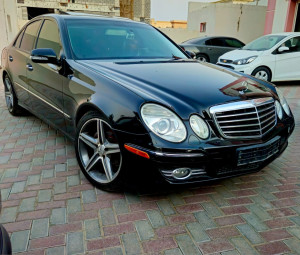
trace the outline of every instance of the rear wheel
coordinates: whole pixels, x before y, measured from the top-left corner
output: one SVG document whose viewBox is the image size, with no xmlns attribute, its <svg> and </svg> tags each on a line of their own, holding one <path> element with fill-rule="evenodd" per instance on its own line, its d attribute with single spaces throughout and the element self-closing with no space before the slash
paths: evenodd
<svg viewBox="0 0 300 255">
<path fill-rule="evenodd" d="M 94 112 L 88 112 L 83 116 L 79 122 L 76 138 L 76 143 L 75 147 L 77 159 L 84 175 L 95 185 L 102 189 L 109 190 L 111 191 L 120 189 L 122 185 L 122 155 L 119 143 L 115 133 L 106 119 L 104 119 L 100 113 Z"/>
<path fill-rule="evenodd" d="M 7 74 L 4 77 L 4 84 L 5 98 L 8 111 L 14 116 L 16 116 L 21 115 L 24 111 L 25 110 L 18 105 L 18 101 L 14 91 L 12 83 Z"/>
<path fill-rule="evenodd" d="M 256 77 L 256 78 L 270 82 L 271 80 L 271 73 L 269 69 L 265 67 L 260 67 L 256 68 L 252 73 L 252 76 Z"/>
<path fill-rule="evenodd" d="M 196 59 L 200 61 L 201 62 L 209 62 L 209 60 L 208 56 L 207 56 L 203 54 L 198 54 L 196 57 Z"/>
</svg>

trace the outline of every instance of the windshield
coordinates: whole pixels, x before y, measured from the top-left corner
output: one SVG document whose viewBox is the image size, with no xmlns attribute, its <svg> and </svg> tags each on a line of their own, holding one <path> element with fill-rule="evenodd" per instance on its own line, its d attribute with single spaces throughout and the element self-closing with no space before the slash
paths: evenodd
<svg viewBox="0 0 300 255">
<path fill-rule="evenodd" d="M 243 49 L 247 50 L 260 51 L 268 50 L 270 49 L 287 36 L 272 35 L 268 35 L 259 38 L 251 42 L 242 48 Z"/>
<path fill-rule="evenodd" d="M 68 20 L 66 21 L 69 38 L 71 43 L 71 47 L 76 59 L 137 59 L 168 58 L 168 59 L 176 57 L 181 58 L 187 58 L 176 46 L 154 28 L 145 24 L 140 23 L 126 22 L 107 20 L 82 20 Z"/>
</svg>

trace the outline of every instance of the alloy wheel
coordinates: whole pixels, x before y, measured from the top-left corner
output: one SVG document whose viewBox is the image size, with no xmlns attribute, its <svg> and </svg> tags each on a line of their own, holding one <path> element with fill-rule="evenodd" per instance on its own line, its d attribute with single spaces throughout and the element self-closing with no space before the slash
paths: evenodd
<svg viewBox="0 0 300 255">
<path fill-rule="evenodd" d="M 108 123 L 103 120 L 99 118 L 94 118 L 87 121 L 82 127 L 79 134 L 78 139 L 78 153 L 82 164 L 84 169 L 89 176 L 98 183 L 105 184 L 112 182 L 118 175 L 120 171 L 122 163 L 122 157 L 118 141 L 117 140 L 112 129 Z"/>
<path fill-rule="evenodd" d="M 260 79 L 263 80 L 268 81 L 268 77 L 269 79 L 268 74 L 266 71 L 262 70 L 261 70 L 259 71 L 255 74 L 255 77 Z"/>
<path fill-rule="evenodd" d="M 12 85 L 9 79 L 9 78 L 6 77 L 4 82 L 5 84 L 5 95 L 6 103 L 7 107 L 10 112 L 13 110 L 14 102 L 14 98 L 13 94 Z"/>
</svg>

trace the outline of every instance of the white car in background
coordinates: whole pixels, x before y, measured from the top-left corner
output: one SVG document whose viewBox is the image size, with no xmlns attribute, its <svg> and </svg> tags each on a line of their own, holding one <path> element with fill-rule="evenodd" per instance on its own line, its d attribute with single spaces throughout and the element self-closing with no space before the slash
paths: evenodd
<svg viewBox="0 0 300 255">
<path fill-rule="evenodd" d="M 279 81 L 300 80 L 300 33 L 290 33 L 272 34 L 261 37 L 245 45 L 243 48 L 226 53 L 219 57 L 217 64 L 238 71 L 254 76 L 257 78 L 268 81 Z"/>
</svg>

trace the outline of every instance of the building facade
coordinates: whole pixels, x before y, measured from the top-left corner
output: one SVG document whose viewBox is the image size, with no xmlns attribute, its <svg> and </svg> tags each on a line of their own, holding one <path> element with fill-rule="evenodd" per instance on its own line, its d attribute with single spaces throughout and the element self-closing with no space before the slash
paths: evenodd
<svg viewBox="0 0 300 255">
<path fill-rule="evenodd" d="M 263 35 L 264 33 L 267 5 L 268 4 L 267 0 L 261 1 L 253 1 L 244 3 L 228 1 L 220 3 L 201 3 L 191 2 L 189 3 L 188 24 L 188 30 L 199 31 L 201 36 L 230 36 L 239 39 L 245 43 L 247 43 Z"/>
<path fill-rule="evenodd" d="M 181 20 L 162 21 L 156 21 L 155 19 L 151 19 L 150 22 L 151 25 L 158 28 L 172 28 L 179 29 L 177 28 L 186 29 L 187 27 L 187 21 Z"/>
<path fill-rule="evenodd" d="M 300 32 L 300 0 L 269 0 L 268 3 L 264 33 L 267 34 L 273 33 L 290 32 Z"/>
<path fill-rule="evenodd" d="M 39 15 L 49 13 L 57 13 L 60 11 L 71 11 L 80 12 L 110 16 L 120 16 L 120 0 L 0 0 L 0 29 L 1 33 L 0 42 L 0 50 L 12 40 L 22 26 L 29 20 Z M 134 20 L 146 22 L 150 23 L 151 0 L 134 0 L 133 8 L 134 16 Z"/>
</svg>

